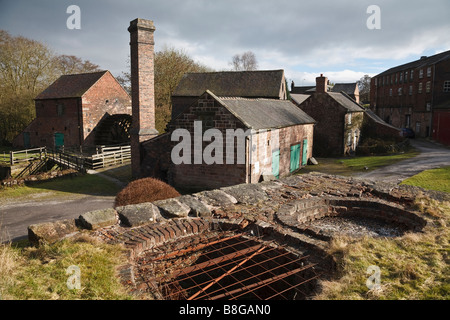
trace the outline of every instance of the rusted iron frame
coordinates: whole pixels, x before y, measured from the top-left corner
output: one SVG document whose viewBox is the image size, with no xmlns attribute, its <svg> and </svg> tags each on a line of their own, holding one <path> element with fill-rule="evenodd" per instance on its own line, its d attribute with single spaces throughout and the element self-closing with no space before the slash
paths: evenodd
<svg viewBox="0 0 450 320">
<path fill-rule="evenodd" d="M 207 266 L 212 265 L 217 261 L 222 259 L 227 256 L 235 254 L 246 249 L 242 249 L 234 252 L 227 255 L 211 259 L 207 262 L 203 263 L 202 265 L 198 264 L 190 267 L 184 268 L 185 269 L 179 271 L 173 275 L 173 274 L 169 277 L 174 278 L 178 277 L 181 275 L 185 274 L 189 272 L 193 272 L 197 270 Z M 257 243 L 258 244 L 252 247 L 248 246 L 247 245 L 247 249 L 252 248 L 256 246 L 261 246 L 261 244 L 259 244 L 254 240 L 250 239 L 245 239 L 245 241 L 243 241 L 230 245 L 219 248 L 213 248 L 216 249 L 203 254 L 207 256 L 213 252 L 214 252 L 235 246 L 243 244 L 245 244 L 250 241 Z M 221 262 L 238 257 L 241 255 L 237 255 L 234 257 L 230 257 L 232 258 L 225 259 Z M 161 276 L 162 278 L 166 277 L 167 279 L 167 276 Z"/>
<path fill-rule="evenodd" d="M 316 264 L 311 264 L 304 267 L 295 269 L 291 271 L 289 271 L 283 274 L 278 275 L 274 277 L 266 279 L 262 281 L 231 291 L 211 298 L 211 300 L 215 300 L 219 299 L 228 295 L 232 295 L 239 292 L 246 290 L 245 292 L 241 293 L 240 295 L 234 296 L 233 295 L 232 299 L 235 299 L 243 295 L 263 287 L 268 283 L 273 283 L 281 279 L 313 267 Z"/>
<path fill-rule="evenodd" d="M 317 273 L 314 277 L 306 279 L 306 280 L 300 283 L 296 284 L 296 285 L 286 289 L 273 295 L 268 298 L 264 299 L 266 300 L 269 300 L 278 295 L 283 293 L 288 290 L 290 290 L 296 288 L 296 287 L 306 283 L 320 277 L 322 275 L 320 272 L 318 275 Z M 305 293 L 301 291 L 302 293 L 302 294 L 306 295 Z"/>
<path fill-rule="evenodd" d="M 196 284 L 189 287 L 183 289 L 183 291 L 186 291 L 198 286 L 208 283 L 211 280 L 207 280 L 199 284 L 197 284 L 197 282 L 192 278 L 197 277 L 203 275 L 208 275 L 211 279 L 215 279 L 209 274 L 212 271 L 221 268 L 224 272 L 228 272 L 223 267 L 239 262 L 242 260 L 246 259 L 246 257 L 242 258 L 243 259 L 228 262 L 222 265 L 217 263 L 211 264 L 216 266 L 207 270 L 200 268 L 202 272 L 194 275 L 185 274 L 187 275 L 183 278 L 179 279 L 174 279 L 177 281 L 183 281 L 187 279 L 193 280 L 192 281 Z M 272 259 L 278 258 L 278 256 L 276 256 L 269 259 L 256 263 L 252 265 L 239 270 L 240 271 L 242 271 L 249 268 L 254 266 L 268 261 Z M 237 282 L 242 283 L 241 281 L 237 279 L 233 276 Z M 277 249 L 272 247 L 269 251 L 271 251 Z M 264 251 L 267 253 L 268 251 Z M 225 288 L 227 287 L 223 287 L 221 288 Z M 179 292 L 175 292 L 175 294 L 177 293 Z M 288 252 L 285 253 L 288 254 Z M 268 248 L 270 247 L 265 247 Z M 262 254 L 264 253 L 259 253 Z M 169 284 L 171 283 L 170 281 Z"/>
<path fill-rule="evenodd" d="M 308 256 L 304 256 L 300 258 L 295 259 L 291 259 L 291 262 L 298 262 L 303 259 L 307 257 L 309 257 L 309 254 Z M 284 267 L 288 264 L 281 264 L 276 260 L 273 262 L 279 265 L 277 266 L 280 268 L 286 268 Z M 280 280 L 282 281 L 289 286 L 291 286 L 292 285 L 283 278 L 283 279 Z M 273 289 L 269 284 L 268 287 L 272 289 L 272 290 L 276 292 L 278 290 Z M 263 265 L 261 265 L 262 268 L 267 270 L 267 268 Z M 285 251 L 290 254 L 294 254 L 288 251 L 284 248 Z M 299 291 L 303 294 L 305 293 L 300 290 Z M 303 281 L 304 279 L 304 278 L 300 276 L 302 279 Z M 285 269 L 288 271 L 290 270 Z"/>
<path fill-rule="evenodd" d="M 161 260 L 170 258 L 174 256 L 181 255 L 189 252 L 196 251 L 200 250 L 206 247 L 211 246 L 218 243 L 224 242 L 243 235 L 239 234 L 237 235 L 236 235 L 224 238 L 210 242 L 201 244 L 191 248 L 174 251 L 170 253 L 156 258 L 151 260 L 150 262 L 155 262 Z"/>
<path fill-rule="evenodd" d="M 279 265 L 273 268 L 257 274 L 252 274 L 252 273 L 248 271 L 246 271 L 252 275 L 244 280 L 250 280 L 248 279 L 256 278 L 261 281 L 264 281 L 257 277 L 263 274 L 268 273 L 274 276 L 277 276 L 274 273 L 275 270 L 293 263 L 297 263 L 302 259 L 308 257 L 306 256 L 303 257 L 295 260 L 291 260 L 282 265 L 279 264 Z M 281 256 L 276 256 L 274 257 L 270 257 L 269 259 L 261 261 L 256 263 L 251 266 L 245 267 L 237 272 L 241 272 L 247 269 L 257 265 L 261 265 L 271 260 L 273 260 L 278 258 Z M 236 285 L 234 284 L 231 284 L 222 288 L 224 289 L 228 289 L 226 288 Z M 221 289 L 218 289 L 208 294 L 209 295 L 210 295 L 221 290 Z M 289 252 L 286 252 L 282 254 L 285 255 L 290 254 Z M 243 286 L 244 287 L 246 286 L 240 281 L 239 281 Z M 201 296 L 201 299 L 202 298 L 207 295 L 203 295 L 205 296 Z M 272 287 L 272 290 L 277 291 L 273 289 Z"/>
<path fill-rule="evenodd" d="M 209 288 L 231 273 L 242 265 L 249 261 L 260 252 L 266 249 L 266 248 L 267 247 L 263 246 L 262 247 L 238 264 L 224 274 L 218 277 L 209 283 L 209 284 L 202 288 L 196 293 L 187 299 L 188 300 L 192 300 L 196 297 L 201 293 L 206 291 Z"/>
</svg>

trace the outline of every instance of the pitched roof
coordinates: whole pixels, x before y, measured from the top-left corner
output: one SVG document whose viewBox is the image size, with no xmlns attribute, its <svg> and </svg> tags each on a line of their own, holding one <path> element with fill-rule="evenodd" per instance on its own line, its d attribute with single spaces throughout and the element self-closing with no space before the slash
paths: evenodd
<svg viewBox="0 0 450 320">
<path fill-rule="evenodd" d="M 87 91 L 90 88 L 104 75 L 110 71 L 102 71 L 100 72 L 88 73 L 80 74 L 64 75 L 59 78 L 48 87 L 35 98 L 37 100 L 51 99 L 64 98 L 73 98 L 82 97 Z"/>
<path fill-rule="evenodd" d="M 350 112 L 364 112 L 364 109 L 354 100 L 346 94 L 341 92 L 340 93 L 336 92 L 328 92 L 327 94 L 333 99 L 337 102 L 343 107 L 347 109 Z"/>
<path fill-rule="evenodd" d="M 356 81 L 355 83 L 338 83 L 333 86 L 331 90 L 331 92 L 344 92 L 348 94 L 354 94 L 357 86 L 357 85 Z"/>
<path fill-rule="evenodd" d="M 279 98 L 281 87 L 284 82 L 284 70 L 269 70 L 267 71 L 250 71 L 232 72 L 234 71 L 222 72 L 190 73 L 185 74 L 174 91 L 173 96 L 193 96 L 197 97 L 201 95 L 207 90 L 214 92 L 219 96 L 243 97 L 256 98 Z"/>
<path fill-rule="evenodd" d="M 304 101 L 310 97 L 310 95 L 308 94 L 292 94 L 291 92 L 290 96 L 293 101 L 297 104 L 299 105 L 304 102 Z"/>
<path fill-rule="evenodd" d="M 437 63 L 444 60 L 450 59 L 450 50 L 428 57 L 425 56 L 417 60 L 398 66 L 389 69 L 377 75 L 378 76 L 386 75 L 392 73 L 409 69 L 413 69 Z"/>
<path fill-rule="evenodd" d="M 317 122 L 289 100 L 269 99 L 253 99 L 234 97 L 218 97 L 211 92 L 206 91 L 248 127 L 256 130 L 261 129 L 271 129 L 287 127 L 302 124 L 313 124 Z"/>
</svg>

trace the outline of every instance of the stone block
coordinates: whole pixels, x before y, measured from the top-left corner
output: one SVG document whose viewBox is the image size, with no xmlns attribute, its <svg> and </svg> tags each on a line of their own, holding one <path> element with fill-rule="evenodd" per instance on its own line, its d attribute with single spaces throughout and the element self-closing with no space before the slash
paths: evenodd
<svg viewBox="0 0 450 320">
<path fill-rule="evenodd" d="M 173 198 L 171 199 L 161 200 L 153 202 L 153 204 L 157 206 L 161 211 L 162 214 L 167 216 L 171 218 L 174 217 L 187 217 L 191 210 L 191 208 L 185 204 L 177 200 L 177 198 Z"/>
<path fill-rule="evenodd" d="M 187 205 L 190 209 L 189 215 L 191 216 L 198 217 L 206 217 L 211 216 L 211 211 L 208 206 L 195 197 L 188 195 L 183 195 L 185 196 L 178 197 L 177 200 L 183 204 Z"/>
<path fill-rule="evenodd" d="M 98 210 L 85 213 L 79 216 L 78 220 L 81 226 L 86 229 L 93 230 L 104 227 L 113 225 L 117 223 L 118 219 L 117 213 L 114 209 L 110 208 L 108 209 Z"/>
<path fill-rule="evenodd" d="M 199 198 L 201 202 L 206 202 L 206 204 L 216 207 L 220 207 L 224 208 L 232 206 L 238 202 L 234 197 L 228 194 L 221 190 L 213 190 L 209 191 L 205 191 L 198 193 L 194 195 Z"/>
<path fill-rule="evenodd" d="M 68 236 L 69 235 L 79 231 L 75 219 L 69 219 L 55 222 L 51 222 L 39 224 L 31 225 L 28 228 L 28 238 L 31 244 L 36 245 L 43 243 L 51 244 L 56 242 Z"/>
<path fill-rule="evenodd" d="M 122 223 L 130 227 L 134 227 L 151 223 L 159 222 L 165 220 L 162 216 L 158 207 L 151 203 L 141 203 L 143 204 L 131 205 L 116 208 L 116 210 Z"/>
<path fill-rule="evenodd" d="M 219 189 L 234 197 L 239 203 L 248 204 L 255 204 L 266 201 L 269 199 L 265 191 L 261 189 L 258 185 L 254 184 L 243 184 L 235 186 L 227 187 Z"/>
</svg>

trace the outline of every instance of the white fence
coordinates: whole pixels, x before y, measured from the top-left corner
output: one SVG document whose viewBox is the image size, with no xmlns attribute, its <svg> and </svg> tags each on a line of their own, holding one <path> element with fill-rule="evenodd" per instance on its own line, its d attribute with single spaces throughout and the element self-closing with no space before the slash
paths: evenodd
<svg viewBox="0 0 450 320">
<path fill-rule="evenodd" d="M 122 164 L 131 162 L 131 146 L 121 146 L 119 147 L 103 147 L 98 150 L 97 153 L 86 159 L 88 167 L 95 170 L 100 168 Z"/>
</svg>

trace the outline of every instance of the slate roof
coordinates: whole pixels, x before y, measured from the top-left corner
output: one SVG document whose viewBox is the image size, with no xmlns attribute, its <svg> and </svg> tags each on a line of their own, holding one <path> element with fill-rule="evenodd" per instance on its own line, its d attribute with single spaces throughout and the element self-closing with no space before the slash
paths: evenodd
<svg viewBox="0 0 450 320">
<path fill-rule="evenodd" d="M 350 112 L 364 112 L 364 109 L 350 97 L 346 94 L 344 93 L 332 92 L 328 92 L 328 95 L 337 102 L 343 107 L 347 109 Z"/>
<path fill-rule="evenodd" d="M 207 89 L 219 96 L 259 98 L 279 98 L 281 86 L 284 82 L 284 70 L 269 70 L 267 71 L 250 71 L 232 72 L 234 71 L 222 72 L 190 73 L 185 74 L 174 91 L 173 96 L 192 96 L 197 97 L 203 94 Z"/>
<path fill-rule="evenodd" d="M 310 97 L 310 95 L 308 94 L 292 94 L 291 92 L 290 96 L 293 101 L 297 104 L 299 105 L 304 102 L 304 101 Z"/>
<path fill-rule="evenodd" d="M 207 93 L 212 96 L 228 110 L 240 120 L 249 128 L 257 130 L 260 129 L 269 129 L 282 128 L 302 124 L 313 124 L 317 122 L 289 100 L 269 99 L 264 99 L 260 98 L 256 99 L 252 99 L 235 97 L 218 97 L 208 90 Z"/>
<path fill-rule="evenodd" d="M 99 72 L 79 74 L 64 75 L 59 78 L 48 87 L 35 98 L 35 100 L 55 99 L 64 98 L 76 98 L 81 97 L 103 76 L 110 71 L 103 71 Z"/>
<path fill-rule="evenodd" d="M 437 63 L 444 60 L 450 59 L 450 50 L 432 56 L 426 57 L 398 66 L 389 69 L 377 75 L 376 77 L 385 75 L 400 71 L 406 70 L 409 69 L 414 69 L 433 64 Z"/>
<path fill-rule="evenodd" d="M 334 86 L 331 90 L 331 92 L 344 92 L 348 94 L 354 94 L 356 89 L 357 83 L 338 83 L 334 85 Z"/>
</svg>

